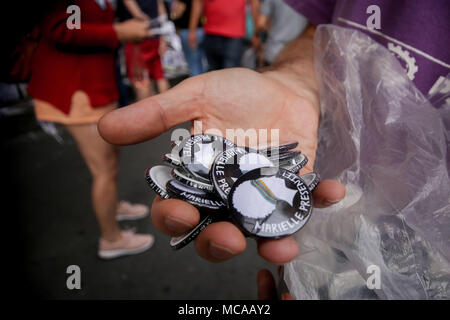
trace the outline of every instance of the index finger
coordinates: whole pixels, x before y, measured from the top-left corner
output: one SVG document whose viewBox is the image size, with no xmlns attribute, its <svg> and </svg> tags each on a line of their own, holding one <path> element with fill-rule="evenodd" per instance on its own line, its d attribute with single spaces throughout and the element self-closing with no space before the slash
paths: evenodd
<svg viewBox="0 0 450 320">
<path fill-rule="evenodd" d="M 144 99 L 129 106 L 112 111 L 103 116 L 98 123 L 98 129 L 101 136 L 107 141 L 113 144 L 124 145 L 138 143 L 155 137 L 177 125 L 187 121 L 196 119 L 200 117 L 201 91 L 201 77 L 196 77 L 184 81 L 175 87 L 164 93 L 148 98 Z"/>
</svg>

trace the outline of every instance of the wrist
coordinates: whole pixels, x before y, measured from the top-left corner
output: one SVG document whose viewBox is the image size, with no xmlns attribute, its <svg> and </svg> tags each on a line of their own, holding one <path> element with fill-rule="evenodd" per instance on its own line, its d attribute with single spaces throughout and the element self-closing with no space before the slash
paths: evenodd
<svg viewBox="0 0 450 320">
<path fill-rule="evenodd" d="M 122 38 L 122 29 L 120 23 L 115 23 L 114 25 L 113 23 L 113 28 L 116 34 L 118 40 L 120 41 L 124 40 Z"/>
<path fill-rule="evenodd" d="M 289 68 L 280 66 L 278 67 L 269 67 L 260 71 L 267 77 L 275 81 L 288 88 L 299 96 L 311 102 L 318 111 L 320 110 L 318 87 L 317 81 L 314 70 L 307 67 L 304 69 Z"/>
<path fill-rule="evenodd" d="M 319 111 L 318 86 L 314 65 L 314 50 L 313 41 L 315 30 L 315 26 L 309 26 L 301 36 L 287 45 L 282 51 L 272 65 L 262 70 L 268 77 L 276 80 L 293 91 L 298 95 L 309 99 Z"/>
</svg>

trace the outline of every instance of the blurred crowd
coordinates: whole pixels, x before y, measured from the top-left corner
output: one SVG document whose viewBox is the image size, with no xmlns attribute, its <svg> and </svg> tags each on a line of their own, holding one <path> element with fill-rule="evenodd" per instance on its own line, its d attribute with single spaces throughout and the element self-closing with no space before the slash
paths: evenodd
<svg viewBox="0 0 450 320">
<path fill-rule="evenodd" d="M 59 10 L 67 24 L 60 21 L 62 26 L 69 26 L 69 20 L 76 19 L 68 8 L 74 4 L 80 7 L 81 27 L 80 34 L 83 30 L 84 14 L 89 15 L 93 7 L 90 2 L 104 12 L 110 6 L 117 36 L 131 39 L 119 39 L 120 43 L 114 48 L 115 58 L 115 77 L 118 87 L 118 105 L 123 106 L 157 93 L 166 91 L 170 87 L 169 82 L 175 83 L 187 76 L 195 76 L 207 71 L 233 67 L 242 67 L 255 69 L 270 65 L 286 44 L 300 35 L 307 27 L 307 19 L 280 0 L 244 0 L 222 1 L 194 0 L 93 0 L 91 1 L 60 1 Z M 3 102 L 21 98 L 27 94 L 26 86 L 31 76 L 32 65 L 38 44 L 45 32 L 43 28 L 47 19 L 56 12 L 56 1 L 44 1 L 42 5 L 43 14 L 37 15 L 38 19 L 26 19 L 31 21 L 13 41 L 13 45 L 6 51 L 7 69 L 2 71 L 0 82 Z M 101 30 L 88 30 L 93 40 L 104 35 Z M 93 44 L 78 43 L 82 48 Z M 41 61 L 48 61 L 48 56 Z"/>
<path fill-rule="evenodd" d="M 113 2 L 118 20 L 122 22 L 132 19 L 148 22 L 152 36 L 138 43 L 128 42 L 119 53 L 119 64 L 122 68 L 122 77 L 133 86 L 137 101 L 156 92 L 148 85 L 155 81 L 158 92 L 164 92 L 169 86 L 167 79 L 188 76 L 195 76 L 207 71 L 236 67 L 256 69 L 272 64 L 285 45 L 300 35 L 307 26 L 307 19 L 295 11 L 282 0 L 244 0 L 222 1 L 194 0 L 173 0 L 169 1 L 159 0 L 119 0 Z M 122 105 L 129 103 L 126 91 L 121 90 Z"/>
</svg>

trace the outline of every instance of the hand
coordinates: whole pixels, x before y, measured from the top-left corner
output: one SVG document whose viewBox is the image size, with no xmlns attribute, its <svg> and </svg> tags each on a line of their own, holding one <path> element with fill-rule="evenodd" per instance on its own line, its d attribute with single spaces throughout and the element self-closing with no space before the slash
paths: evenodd
<svg viewBox="0 0 450 320">
<path fill-rule="evenodd" d="M 194 31 L 192 31 L 190 30 L 188 34 L 188 44 L 190 48 L 195 49 L 197 46 L 197 37 L 195 29 Z"/>
<path fill-rule="evenodd" d="M 167 45 L 165 40 L 163 36 L 162 37 L 161 35 L 160 40 L 158 51 L 160 56 L 162 57 L 166 51 L 167 49 Z"/>
<path fill-rule="evenodd" d="M 149 21 L 145 21 L 133 18 L 135 19 L 130 19 L 123 22 L 114 24 L 114 28 L 117 34 L 119 41 L 136 42 L 140 42 L 147 38 L 151 36 L 151 33 L 149 29 L 150 24 Z"/>
<path fill-rule="evenodd" d="M 178 0 L 176 0 L 172 2 L 171 11 L 170 10 L 171 19 L 174 20 L 175 20 L 182 16 L 186 9 L 186 5 L 185 3 Z"/>
<path fill-rule="evenodd" d="M 252 48 L 253 48 L 255 52 L 256 52 L 260 51 L 261 47 L 261 41 L 259 37 L 255 35 L 253 37 L 252 35 L 251 42 Z"/>
<path fill-rule="evenodd" d="M 318 95 L 299 79 L 291 80 L 290 77 L 276 71 L 270 71 L 262 74 L 248 69 L 236 68 L 208 73 L 188 79 L 166 92 L 138 102 L 131 106 L 115 110 L 105 115 L 98 124 L 100 133 L 107 141 L 116 144 L 129 144 L 141 142 L 155 137 L 175 126 L 190 120 L 201 120 L 204 130 L 215 128 L 224 132 L 228 128 L 279 129 L 280 143 L 294 141 L 299 141 L 299 148 L 310 160 L 301 173 L 312 172 L 317 144 L 317 133 L 319 118 Z M 210 225 L 201 232 L 194 243 L 199 255 L 211 261 L 218 262 L 227 260 L 243 252 L 246 247 L 246 239 L 236 226 L 228 222 L 218 222 Z M 157 196 L 152 207 L 152 220 L 156 228 L 170 236 L 178 236 L 192 229 L 199 221 L 199 211 L 187 202 L 175 199 L 163 200 Z M 287 263 L 298 255 L 298 245 L 292 236 L 280 239 L 258 241 L 258 253 L 269 262 L 280 264 Z M 313 192 L 315 205 L 322 207 L 335 203 L 344 197 L 345 188 L 337 181 L 323 180 Z"/>
<path fill-rule="evenodd" d="M 138 19 L 147 23 L 150 25 L 151 19 L 147 14 L 143 13 L 140 17 L 137 17 Z"/>
</svg>

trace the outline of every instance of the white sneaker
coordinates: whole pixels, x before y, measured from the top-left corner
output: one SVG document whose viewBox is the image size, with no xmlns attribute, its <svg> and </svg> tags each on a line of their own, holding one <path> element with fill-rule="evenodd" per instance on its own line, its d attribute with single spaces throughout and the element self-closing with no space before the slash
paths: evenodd
<svg viewBox="0 0 450 320">
<path fill-rule="evenodd" d="M 154 237 L 149 234 L 136 234 L 132 231 L 127 230 L 121 232 L 121 238 L 118 240 L 113 242 L 102 239 L 99 240 L 99 245 L 98 256 L 103 259 L 110 259 L 117 258 L 121 256 L 137 254 L 141 253 L 151 248 L 154 242 Z"/>
<path fill-rule="evenodd" d="M 130 202 L 126 201 L 120 201 L 117 208 L 116 220 L 118 221 L 131 220 L 136 220 L 144 218 L 149 215 L 149 211 L 150 211 L 148 206 L 141 204 L 131 204 Z"/>
</svg>

